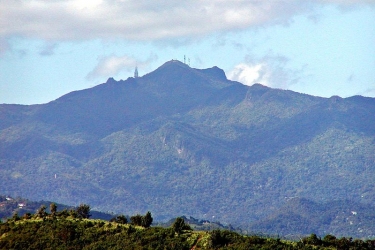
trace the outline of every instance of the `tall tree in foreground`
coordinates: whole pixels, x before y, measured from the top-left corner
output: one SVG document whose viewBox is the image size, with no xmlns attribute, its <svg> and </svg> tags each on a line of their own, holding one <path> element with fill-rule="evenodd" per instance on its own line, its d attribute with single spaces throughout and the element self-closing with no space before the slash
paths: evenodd
<svg viewBox="0 0 375 250">
<path fill-rule="evenodd" d="M 153 221 L 153 219 L 151 215 L 151 212 L 148 211 L 144 217 L 142 219 L 142 226 L 146 228 L 150 227 Z"/>
</svg>

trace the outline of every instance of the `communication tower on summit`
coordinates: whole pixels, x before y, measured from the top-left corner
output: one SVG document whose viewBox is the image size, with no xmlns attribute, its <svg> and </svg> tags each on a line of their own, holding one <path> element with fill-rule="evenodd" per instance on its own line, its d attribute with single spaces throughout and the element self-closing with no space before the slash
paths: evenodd
<svg viewBox="0 0 375 250">
<path fill-rule="evenodd" d="M 134 74 L 134 78 L 138 78 L 139 77 L 137 65 L 135 68 Z"/>
<path fill-rule="evenodd" d="M 190 65 L 190 58 L 187 58 L 185 54 L 184 56 L 184 64 L 188 65 L 189 67 Z"/>
</svg>

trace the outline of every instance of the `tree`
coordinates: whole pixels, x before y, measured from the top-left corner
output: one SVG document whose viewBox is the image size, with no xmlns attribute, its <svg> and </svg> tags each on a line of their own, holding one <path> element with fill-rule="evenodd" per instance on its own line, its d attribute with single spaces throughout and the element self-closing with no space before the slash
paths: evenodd
<svg viewBox="0 0 375 250">
<path fill-rule="evenodd" d="M 21 219 L 20 218 L 17 212 L 13 214 L 12 219 L 13 221 L 17 221 Z"/>
<path fill-rule="evenodd" d="M 121 224 L 125 224 L 129 221 L 127 219 L 124 215 L 121 215 L 117 216 L 111 219 L 110 222 L 115 222 Z"/>
<path fill-rule="evenodd" d="M 328 246 L 333 245 L 335 245 L 337 238 L 334 236 L 329 234 L 325 236 L 324 235 L 323 241 L 324 245 Z"/>
<path fill-rule="evenodd" d="M 25 213 L 22 217 L 22 219 L 28 220 L 26 219 L 31 219 L 32 217 L 31 213 Z"/>
<path fill-rule="evenodd" d="M 302 239 L 302 242 L 305 244 L 314 245 L 316 246 L 321 245 L 321 239 L 318 238 L 316 234 L 312 234 L 308 237 L 306 237 Z"/>
<path fill-rule="evenodd" d="M 130 220 L 132 225 L 138 226 L 142 226 L 142 222 L 143 216 L 142 216 L 138 214 L 136 215 L 131 217 Z"/>
<path fill-rule="evenodd" d="M 150 212 L 148 211 L 144 217 L 142 219 L 142 226 L 146 228 L 149 228 L 151 225 L 153 221 L 153 219 Z"/>
<path fill-rule="evenodd" d="M 237 234 L 237 233 L 229 231 L 230 230 L 221 230 L 217 229 L 210 232 L 210 240 L 209 244 L 210 244 L 212 248 L 217 248 L 239 241 L 237 240 L 242 237 Z M 276 249 L 274 248 L 268 248 L 271 249 Z"/>
<path fill-rule="evenodd" d="M 143 216 L 138 214 L 130 218 L 131 222 L 131 224 L 138 226 L 141 226 L 146 228 L 150 227 L 153 221 L 153 219 L 150 212 L 147 212 L 145 216 Z"/>
<path fill-rule="evenodd" d="M 183 231 L 184 230 L 191 230 L 191 227 L 187 224 L 185 222 L 183 218 L 179 217 L 178 216 L 172 226 L 172 227 L 175 233 L 177 233 L 179 236 Z"/>
<path fill-rule="evenodd" d="M 76 210 L 77 209 L 70 209 L 68 212 L 68 216 L 72 217 L 73 218 L 78 218 L 79 216 Z"/>
<path fill-rule="evenodd" d="M 90 217 L 91 217 L 90 210 L 90 206 L 86 204 L 80 204 L 76 209 L 76 211 L 78 215 L 79 218 L 86 218 L 86 219 Z"/>
<path fill-rule="evenodd" d="M 45 210 L 46 210 L 46 206 L 45 205 L 41 205 L 41 206 L 37 211 L 36 216 L 40 218 L 45 218 L 43 217 L 47 216 L 47 214 Z"/>
<path fill-rule="evenodd" d="M 65 218 L 69 216 L 69 213 L 67 209 L 65 207 L 65 209 L 57 213 L 58 216 L 62 218 Z"/>
<path fill-rule="evenodd" d="M 50 206 L 51 215 L 54 217 L 56 215 L 57 209 L 57 205 L 55 203 L 51 203 Z"/>
</svg>

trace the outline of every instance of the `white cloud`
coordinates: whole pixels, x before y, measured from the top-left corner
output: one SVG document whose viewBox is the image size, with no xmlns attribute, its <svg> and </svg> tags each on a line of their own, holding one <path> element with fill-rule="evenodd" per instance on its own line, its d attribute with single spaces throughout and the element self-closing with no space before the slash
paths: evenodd
<svg viewBox="0 0 375 250">
<path fill-rule="evenodd" d="M 292 85 L 297 84 L 301 76 L 303 69 L 299 70 L 293 70 L 288 68 L 287 65 L 288 59 L 282 56 L 268 55 L 258 60 L 248 59 L 248 62 L 237 64 L 228 74 L 228 79 L 234 80 L 250 86 L 257 83 L 274 88 L 288 89 Z"/>
<path fill-rule="evenodd" d="M 16 1 L 0 1 L 0 37 L 19 36 L 29 38 L 49 40 L 115 39 L 120 38 L 131 40 L 160 40 L 165 39 L 198 36 L 202 36 L 213 32 L 244 29 L 248 27 L 287 22 L 295 15 L 312 9 L 313 3 L 324 4 L 329 3 L 343 5 L 360 3 L 373 4 L 372 0 L 353 1 L 333 0 L 289 0 L 281 1 L 237 0 L 228 2 L 223 0 L 190 0 L 186 1 L 164 0 L 92 0 L 88 1 L 84 0 L 18 0 Z"/>
<path fill-rule="evenodd" d="M 138 64 L 136 60 L 127 56 L 107 56 L 109 57 L 104 57 L 100 59 L 98 65 L 88 74 L 88 78 L 94 78 L 98 77 L 103 76 L 107 77 L 116 75 L 121 71 L 125 70 L 129 71 L 131 67 L 134 71 L 134 67 Z"/>
<path fill-rule="evenodd" d="M 93 79 L 103 77 L 113 77 L 117 75 L 121 72 L 133 72 L 136 66 L 141 66 L 145 67 L 146 66 L 157 58 L 156 55 L 152 55 L 145 61 L 139 61 L 131 57 L 127 56 L 117 56 L 114 55 L 110 56 L 101 57 L 96 67 L 88 74 L 86 78 Z"/>
<path fill-rule="evenodd" d="M 251 86 L 253 84 L 262 82 L 263 85 L 267 85 L 266 80 L 267 79 L 262 79 L 261 72 L 262 68 L 266 67 L 265 66 L 264 64 L 259 64 L 251 65 L 243 63 L 236 65 L 234 69 L 233 70 L 229 72 L 228 77 L 229 79 L 243 83 L 245 85 Z"/>
</svg>

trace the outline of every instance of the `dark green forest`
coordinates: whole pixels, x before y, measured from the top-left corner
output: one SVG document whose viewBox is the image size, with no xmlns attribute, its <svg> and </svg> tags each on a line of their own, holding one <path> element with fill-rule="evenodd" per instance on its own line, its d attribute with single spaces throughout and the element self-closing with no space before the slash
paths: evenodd
<svg viewBox="0 0 375 250">
<path fill-rule="evenodd" d="M 107 221 L 96 219 L 90 219 L 90 205 L 82 204 L 73 209 L 58 211 L 56 203 L 50 203 L 50 213 L 46 212 L 46 206 L 42 205 L 35 214 L 26 213 L 21 218 L 17 213 L 4 222 L 0 222 L 0 249 L 111 249 L 210 249 L 349 249 L 375 249 L 375 240 L 365 240 L 349 238 L 337 238 L 332 235 L 326 235 L 323 239 L 314 234 L 301 238 L 297 241 L 284 240 L 277 238 L 264 237 L 255 235 L 243 235 L 227 230 L 193 231 L 189 224 L 181 217 L 176 218 L 169 228 L 151 226 L 153 221 L 150 211 L 143 215 L 138 214 L 130 217 L 130 221 L 123 215 L 118 215 Z"/>
</svg>

